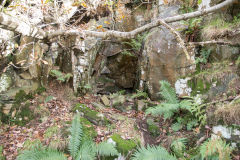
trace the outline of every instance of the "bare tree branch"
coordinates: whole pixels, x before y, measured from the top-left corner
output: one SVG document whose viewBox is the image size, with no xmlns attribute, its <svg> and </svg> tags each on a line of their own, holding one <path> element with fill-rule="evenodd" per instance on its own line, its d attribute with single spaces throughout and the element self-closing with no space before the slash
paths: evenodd
<svg viewBox="0 0 240 160">
<path fill-rule="evenodd" d="M 102 38 L 104 39 L 109 37 L 124 38 L 129 39 L 133 38 L 138 34 L 151 29 L 155 27 L 160 26 L 162 21 L 163 21 L 166 23 L 170 23 L 178 21 L 196 17 L 208 14 L 214 12 L 227 6 L 232 4 L 238 0 L 225 0 L 225 1 L 219 4 L 209 8 L 203 10 L 185 14 L 175 16 L 166 18 L 164 19 L 159 19 L 155 21 L 138 28 L 132 31 L 128 32 L 112 31 L 114 30 L 103 32 L 92 31 L 84 30 L 79 31 L 77 30 L 63 31 L 59 31 L 53 32 L 48 34 L 48 38 L 51 38 L 60 35 L 79 35 L 84 37 L 85 36 L 90 36 Z"/>
<path fill-rule="evenodd" d="M 1 28 L 9 30 L 20 33 L 24 35 L 30 36 L 35 38 L 42 39 L 46 38 L 50 39 L 56 36 L 63 35 L 79 35 L 84 37 L 87 36 L 97 37 L 105 39 L 109 37 L 121 38 L 125 38 L 128 39 L 133 38 L 138 34 L 151 29 L 155 27 L 160 26 L 162 21 L 166 23 L 170 23 L 178 21 L 196 17 L 208 14 L 214 12 L 227 6 L 232 4 L 238 0 L 225 0 L 225 1 L 219 4 L 209 8 L 203 10 L 185 14 L 175 16 L 166 18 L 164 19 L 159 19 L 155 21 L 138 28 L 132 31 L 128 32 L 123 32 L 111 30 L 104 32 L 93 31 L 85 30 L 61 30 L 48 33 L 49 32 L 44 32 L 43 30 L 29 24 L 25 22 L 21 21 L 6 14 L 2 13 L 0 13 L 0 20 Z"/>
<path fill-rule="evenodd" d="M 214 44 L 225 45 L 236 46 L 240 46 L 240 43 L 239 42 L 233 43 L 232 42 L 220 41 L 212 40 L 212 41 L 198 42 L 191 42 L 187 44 L 190 45 L 201 45 L 202 46 L 210 44 Z"/>
<path fill-rule="evenodd" d="M 27 23 L 17 19 L 4 13 L 0 13 L 0 28 L 8 30 L 22 34 L 27 36 L 34 37 L 40 39 L 44 39 L 42 38 L 46 37 L 46 32 L 38 28 Z"/>
<path fill-rule="evenodd" d="M 7 1 L 8 0 L 3 0 L 0 7 L 0 11 L 2 12 L 5 5 Z"/>
</svg>

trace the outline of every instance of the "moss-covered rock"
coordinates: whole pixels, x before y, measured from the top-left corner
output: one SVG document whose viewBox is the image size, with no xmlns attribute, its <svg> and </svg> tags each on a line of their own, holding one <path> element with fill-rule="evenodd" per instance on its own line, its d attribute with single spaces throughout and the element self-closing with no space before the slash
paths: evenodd
<svg viewBox="0 0 240 160">
<path fill-rule="evenodd" d="M 78 103 L 78 105 L 77 103 L 73 109 L 74 112 L 79 111 L 77 112 L 81 112 L 83 113 L 85 118 L 91 122 L 96 125 L 102 125 L 100 126 L 110 124 L 110 122 L 103 114 L 89 108 L 84 104 L 82 104 Z"/>
<path fill-rule="evenodd" d="M 10 109 L 8 114 L 2 114 L 1 119 L 1 121 L 5 123 L 9 123 L 18 125 L 23 126 L 27 123 L 34 118 L 34 114 L 32 110 L 30 108 L 30 103 L 29 99 L 31 99 L 34 97 L 30 94 L 26 94 L 23 90 L 21 90 L 16 94 L 15 99 L 13 104 L 11 104 L 11 108 L 8 109 Z M 5 106 L 10 106 L 10 104 L 5 104 Z M 2 108 L 4 108 L 3 106 Z"/>
<path fill-rule="evenodd" d="M 192 92 L 190 93 L 194 96 L 198 94 L 204 94 L 208 92 L 211 86 L 211 85 L 208 81 L 204 81 L 204 79 L 198 78 L 194 78 L 189 81 L 188 82 L 188 87 L 189 85 L 191 89 L 192 87 Z"/>
<path fill-rule="evenodd" d="M 202 94 L 207 96 L 210 101 L 214 99 L 218 96 L 220 97 L 224 94 L 226 94 L 229 96 L 235 96 L 238 91 L 236 87 L 236 86 L 240 85 L 240 78 L 238 74 L 237 73 L 237 67 L 232 65 L 232 63 L 228 61 L 225 61 L 216 63 L 212 64 L 209 64 L 208 68 L 204 70 L 200 71 L 199 71 L 193 75 L 190 76 L 190 80 L 188 80 L 188 85 L 192 90 L 191 95 L 194 96 L 197 94 Z"/>
<path fill-rule="evenodd" d="M 134 99 L 129 96 L 131 95 L 123 95 L 120 93 L 115 93 L 111 95 L 110 94 L 110 98 L 112 102 L 111 104 L 113 105 L 111 106 L 123 112 L 125 112 L 135 109 L 137 109 L 135 105 L 134 104 Z"/>
<path fill-rule="evenodd" d="M 113 134 L 111 137 L 114 142 L 116 142 L 116 147 L 118 151 L 122 154 L 126 156 L 129 152 L 130 151 L 136 148 L 137 146 L 136 142 L 133 140 L 125 140 L 122 138 L 121 137 L 121 136 L 117 134 Z"/>
<path fill-rule="evenodd" d="M 83 131 L 84 135 L 91 138 L 95 138 L 97 136 L 97 132 L 96 132 L 94 127 L 92 123 L 89 121 L 88 120 L 88 119 L 81 117 L 80 119 L 81 125 L 82 123 Z"/>
</svg>

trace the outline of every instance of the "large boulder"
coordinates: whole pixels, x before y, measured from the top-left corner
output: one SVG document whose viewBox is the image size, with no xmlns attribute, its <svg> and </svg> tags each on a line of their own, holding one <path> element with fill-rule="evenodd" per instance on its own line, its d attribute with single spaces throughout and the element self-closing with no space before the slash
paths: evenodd
<svg viewBox="0 0 240 160">
<path fill-rule="evenodd" d="M 195 67 L 194 62 L 194 56 L 189 61 L 183 52 L 182 48 L 179 46 L 177 41 L 174 35 L 164 28 L 157 28 L 152 30 L 150 34 L 146 37 L 146 41 L 144 47 L 142 58 L 140 66 L 141 70 L 141 74 L 139 87 L 143 90 L 148 90 L 149 94 L 152 99 L 159 99 L 159 94 L 158 94 L 160 86 L 159 81 L 162 80 L 166 80 L 173 84 L 174 84 L 178 77 L 183 76 L 194 71 Z"/>
<path fill-rule="evenodd" d="M 167 29 L 163 27 L 159 28 L 152 29 L 146 38 L 141 59 L 140 60 L 140 75 L 139 86 L 140 90 L 144 90 L 148 91 L 150 98 L 155 100 L 159 98 L 159 94 L 158 94 L 160 87 L 159 80 L 167 80 L 173 85 L 179 77 L 185 76 L 187 74 L 191 73 L 195 71 L 194 56 L 192 51 L 189 51 L 190 55 L 190 59 L 187 59 L 174 34 Z M 158 17 L 165 18 L 171 16 L 177 15 L 180 7 L 178 5 L 168 6 L 161 4 L 159 7 L 159 13 Z M 172 27 L 178 30 L 183 30 L 185 26 L 181 25 L 181 23 L 177 22 L 172 24 Z"/>
</svg>

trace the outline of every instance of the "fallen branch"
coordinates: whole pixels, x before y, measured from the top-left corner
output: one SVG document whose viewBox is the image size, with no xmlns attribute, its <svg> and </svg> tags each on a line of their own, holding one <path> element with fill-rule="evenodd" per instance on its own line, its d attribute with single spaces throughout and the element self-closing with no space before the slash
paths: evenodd
<svg viewBox="0 0 240 160">
<path fill-rule="evenodd" d="M 213 40 L 213 41 L 198 42 L 190 42 L 186 45 L 201 45 L 202 46 L 210 44 L 214 44 L 225 45 L 236 46 L 240 46 L 240 43 L 235 43 L 223 41 L 217 41 Z"/>
<path fill-rule="evenodd" d="M 40 29 L 25 22 L 13 17 L 2 12 L 0 14 L 0 28 L 8 30 L 19 33 L 23 35 L 24 35 L 37 38 L 38 39 L 44 39 L 46 36 L 47 35 L 46 32 L 41 29 Z"/>
<path fill-rule="evenodd" d="M 191 18 L 197 17 L 211 13 L 223 8 L 234 3 L 235 2 L 237 2 L 237 0 L 225 0 L 225 1 L 219 4 L 209 8 L 202 10 L 190 13 L 175 16 L 166 18 L 164 19 L 159 19 L 155 21 L 138 28 L 132 31 L 128 32 L 123 32 L 111 30 L 104 32 L 93 31 L 85 30 L 62 30 L 51 32 L 46 32 L 41 29 L 19 20 L 4 13 L 0 13 L 0 20 L 1 28 L 12 31 L 17 32 L 22 34 L 40 39 L 50 39 L 57 36 L 61 35 L 65 36 L 70 35 L 78 35 L 83 37 L 88 36 L 96 37 L 105 39 L 109 37 L 122 38 L 129 39 L 133 38 L 140 33 L 144 32 L 158 26 L 160 26 L 162 21 L 166 23 L 170 23 Z"/>
<path fill-rule="evenodd" d="M 159 19 L 155 21 L 138 28 L 132 31 L 128 32 L 124 32 L 116 31 L 112 30 L 104 32 L 93 31 L 83 30 L 73 30 L 67 31 L 65 30 L 61 31 L 61 30 L 49 33 L 48 32 L 47 38 L 50 39 L 56 36 L 63 35 L 77 35 L 85 37 L 85 36 L 89 36 L 101 38 L 105 39 L 109 37 L 122 38 L 129 39 L 133 38 L 137 35 L 141 33 L 151 29 L 155 27 L 160 26 L 162 21 L 163 21 L 166 23 L 170 23 L 182 20 L 184 20 L 192 18 L 197 17 L 211 13 L 223 8 L 227 6 L 232 4 L 238 0 L 225 0 L 225 1 L 219 4 L 209 8 L 202 10 L 190 13 L 184 14 L 166 18 L 164 19 Z"/>
</svg>

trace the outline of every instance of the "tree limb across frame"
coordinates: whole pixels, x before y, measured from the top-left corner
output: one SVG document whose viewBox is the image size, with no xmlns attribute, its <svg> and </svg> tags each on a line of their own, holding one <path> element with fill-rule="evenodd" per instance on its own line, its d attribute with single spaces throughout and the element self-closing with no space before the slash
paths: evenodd
<svg viewBox="0 0 240 160">
<path fill-rule="evenodd" d="M 111 37 L 129 39 L 133 38 L 138 34 L 151 29 L 155 27 L 159 26 L 163 23 L 161 22 L 170 23 L 191 18 L 197 17 L 211 13 L 223 8 L 234 3 L 235 2 L 237 2 L 237 0 L 225 0 L 225 1 L 219 4 L 203 10 L 197 11 L 190 13 L 179 15 L 162 19 L 157 19 L 157 20 L 129 32 L 123 32 L 111 30 L 104 32 L 93 31 L 85 30 L 61 30 L 50 32 L 46 32 L 41 29 L 31 25 L 16 18 L 10 16 L 4 13 L 0 13 L 0 28 L 1 28 L 19 33 L 24 35 L 33 37 L 39 39 L 50 39 L 54 37 L 62 35 L 63 36 L 73 35 L 77 35 L 85 37 L 88 36 L 101 38 L 105 39 L 109 37 Z"/>
<path fill-rule="evenodd" d="M 47 34 L 47 38 L 50 39 L 56 36 L 61 35 L 77 35 L 85 37 L 85 36 L 89 36 L 101 38 L 105 39 L 109 37 L 122 38 L 129 39 L 133 38 L 140 33 L 144 32 L 153 28 L 161 25 L 163 23 L 161 22 L 170 23 L 178 21 L 192 18 L 197 17 L 211 13 L 230 5 L 238 1 L 236 0 L 225 0 L 225 1 L 219 4 L 209 8 L 202 10 L 189 13 L 175 16 L 166 18 L 164 19 L 157 19 L 157 20 L 138 28 L 132 31 L 128 32 L 124 32 L 116 31 L 112 30 L 104 32 L 92 31 L 84 30 L 80 31 L 76 30 L 64 31 L 58 31 L 52 32 Z"/>
</svg>

